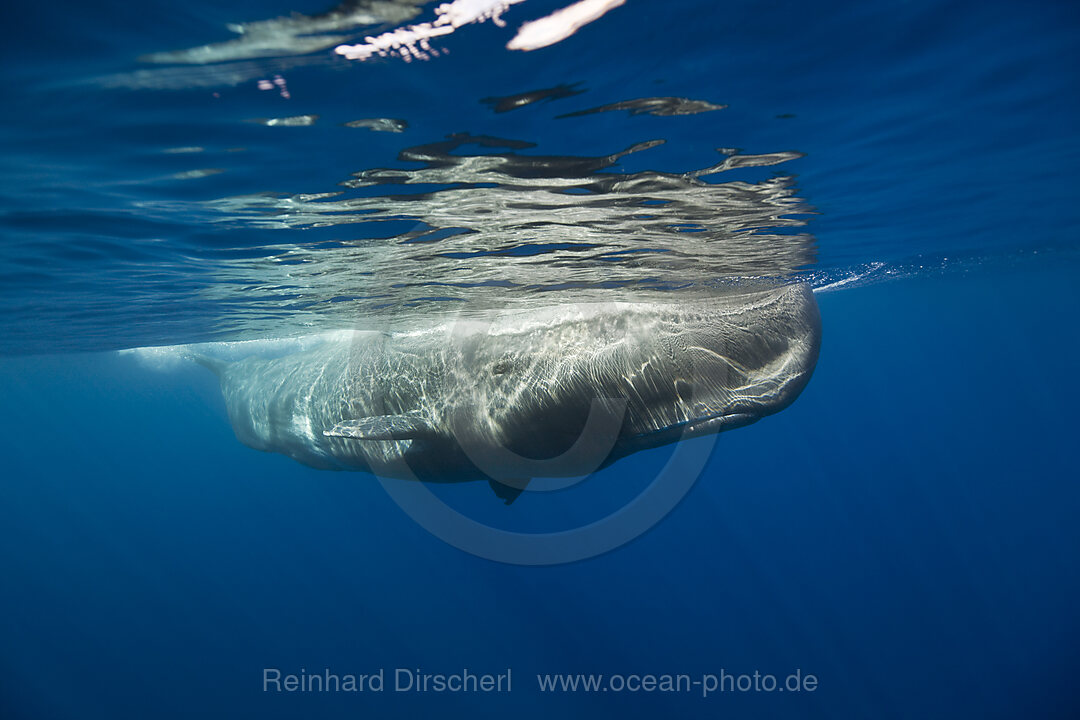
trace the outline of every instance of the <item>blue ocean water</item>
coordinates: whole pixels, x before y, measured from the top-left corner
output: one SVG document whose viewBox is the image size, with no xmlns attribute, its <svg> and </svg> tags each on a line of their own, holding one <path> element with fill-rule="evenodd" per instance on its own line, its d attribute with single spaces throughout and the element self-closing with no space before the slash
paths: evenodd
<svg viewBox="0 0 1080 720">
<path fill-rule="evenodd" d="M 569 3 L 531 0 L 441 38 L 437 58 L 348 61 L 327 47 L 303 53 L 280 37 L 250 58 L 230 46 L 211 63 L 147 56 L 230 41 L 227 25 L 331 10 L 326 2 L 56 5 L 7 8 L 0 200 L 0 388 L 4 466 L 0 505 L 0 717 L 551 717 L 1075 717 L 1078 711 L 1080 492 L 1073 454 L 1077 299 L 1080 16 L 1068 3 L 880 2 L 852 4 L 627 1 L 560 42 L 528 53 L 505 48 L 520 27 Z M 691 292 L 744 270 L 739 259 L 775 275 L 788 270 L 816 286 L 824 333 L 818 368 L 803 395 L 782 413 L 722 435 L 689 493 L 659 524 L 622 547 L 575 563 L 537 567 L 491 562 L 451 547 L 411 520 L 370 475 L 318 471 L 242 446 L 232 433 L 215 377 L 193 363 L 155 367 L 127 348 L 280 337 L 355 326 L 410 327 L 456 303 L 574 297 L 573 293 Z M 525 495 L 507 509 L 480 483 L 438 487 L 439 498 L 491 525 L 535 532 L 573 527 L 613 511 L 650 483 L 672 451 L 664 447 L 620 461 L 572 491 Z M 602 273 L 566 260 L 596 238 L 654 232 L 626 193 L 654 193 L 657 217 L 725 243 L 715 256 L 702 244 L 682 288 L 644 260 L 657 288 L 624 283 L 616 262 Z M 813 691 L 541 691 L 537 674 L 736 676 L 813 674 Z M 511 692 L 394 692 L 394 671 L 512 673 Z M 387 675 L 383 693 L 266 692 L 264 671 Z M 583 111 L 644 97 L 681 98 L 727 107 L 682 114 Z M 773 164 L 736 167 L 697 186 L 683 177 L 725 159 L 787 153 Z M 351 41 L 436 17 L 431 3 L 401 21 L 338 30 Z M 575 195 L 555 212 L 528 193 L 566 187 L 595 200 L 582 220 Z M 563 85 L 566 91 L 501 113 L 496 99 Z M 467 259 L 456 245 L 502 234 L 517 243 Z M 377 118 L 405 121 L 391 133 L 343 123 Z M 453 266 L 416 263 L 430 247 L 446 247 Z M 648 237 L 668 255 L 683 247 L 659 233 Z"/>
</svg>

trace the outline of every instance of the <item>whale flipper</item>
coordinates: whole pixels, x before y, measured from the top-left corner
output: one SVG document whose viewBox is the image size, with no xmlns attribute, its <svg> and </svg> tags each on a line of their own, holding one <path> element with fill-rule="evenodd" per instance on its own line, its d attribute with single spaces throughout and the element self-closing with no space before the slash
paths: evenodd
<svg viewBox="0 0 1080 720">
<path fill-rule="evenodd" d="M 512 504 L 523 491 L 528 483 L 529 479 L 498 480 L 489 480 L 489 484 L 495 494 L 498 498 L 503 500 L 506 505 Z"/>
<path fill-rule="evenodd" d="M 200 352 L 193 352 L 186 355 L 192 360 L 202 366 L 210 370 L 220 379 L 224 370 L 229 363 L 222 359 L 213 357 Z"/>
<path fill-rule="evenodd" d="M 433 436 L 436 432 L 429 422 L 420 417 L 400 415 L 387 415 L 350 420 L 339 423 L 323 434 L 329 437 L 338 437 L 362 440 L 384 441 L 420 439 Z"/>
</svg>

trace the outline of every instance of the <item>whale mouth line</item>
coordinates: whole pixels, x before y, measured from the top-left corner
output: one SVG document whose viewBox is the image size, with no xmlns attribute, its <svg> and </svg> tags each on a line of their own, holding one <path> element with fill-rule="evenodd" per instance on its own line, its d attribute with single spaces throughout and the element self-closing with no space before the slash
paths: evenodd
<svg viewBox="0 0 1080 720">
<path fill-rule="evenodd" d="M 651 431 L 640 433 L 629 438 L 631 440 L 657 439 L 661 436 L 669 436 L 677 432 L 682 432 L 682 438 L 689 439 L 705 434 L 746 426 L 760 419 L 763 415 L 746 412 L 740 412 L 722 411 L 665 426 Z"/>
</svg>

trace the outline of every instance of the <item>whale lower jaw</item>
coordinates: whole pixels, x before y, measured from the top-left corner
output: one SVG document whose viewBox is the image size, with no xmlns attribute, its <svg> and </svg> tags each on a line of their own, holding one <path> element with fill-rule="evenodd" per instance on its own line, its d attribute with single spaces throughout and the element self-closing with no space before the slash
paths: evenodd
<svg viewBox="0 0 1080 720">
<path fill-rule="evenodd" d="M 687 439 L 691 439 L 746 426 L 758 421 L 763 415 L 744 412 L 734 412 L 698 418 L 672 425 L 653 431 L 638 434 L 627 439 L 628 444 L 632 446 L 624 454 L 635 451 L 657 447 Z"/>
<path fill-rule="evenodd" d="M 749 413 L 731 413 L 689 423 L 684 433 L 684 437 L 691 438 L 747 426 L 759 420 L 762 416 Z"/>
</svg>

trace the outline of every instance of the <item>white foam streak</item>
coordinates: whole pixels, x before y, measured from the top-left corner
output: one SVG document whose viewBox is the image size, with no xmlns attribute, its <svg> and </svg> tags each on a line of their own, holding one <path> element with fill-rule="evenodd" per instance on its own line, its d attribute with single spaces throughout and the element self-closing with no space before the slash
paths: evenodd
<svg viewBox="0 0 1080 720">
<path fill-rule="evenodd" d="M 364 43 L 352 45 L 341 45 L 335 48 L 336 53 L 352 60 L 366 60 L 376 55 L 380 56 L 397 55 L 408 61 L 415 59 L 427 59 L 440 53 L 429 45 L 432 39 L 448 35 L 461 26 L 490 20 L 500 26 L 505 25 L 500 16 L 510 7 L 526 0 L 455 0 L 438 6 L 435 10 L 437 16 L 434 21 L 398 28 L 375 37 L 366 37 Z"/>
<path fill-rule="evenodd" d="M 881 262 L 872 262 L 863 268 L 859 269 L 844 277 L 813 288 L 814 293 L 820 294 L 834 291 L 847 286 L 859 286 L 868 282 L 869 278 L 885 267 L 885 263 Z"/>
<path fill-rule="evenodd" d="M 506 46 L 510 50 L 532 51 L 558 43 L 574 34 L 582 27 L 598 19 L 613 9 L 624 4 L 625 0 L 582 0 L 555 12 L 543 18 L 523 24 L 516 35 Z"/>
</svg>

